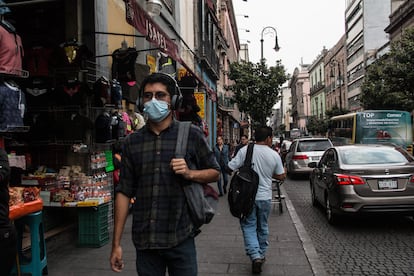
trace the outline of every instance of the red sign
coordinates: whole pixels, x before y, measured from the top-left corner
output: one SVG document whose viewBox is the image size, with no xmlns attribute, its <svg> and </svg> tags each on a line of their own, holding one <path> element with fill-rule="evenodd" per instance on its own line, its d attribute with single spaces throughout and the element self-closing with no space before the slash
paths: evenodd
<svg viewBox="0 0 414 276">
<path fill-rule="evenodd" d="M 140 7 L 138 3 L 134 0 L 125 0 L 126 6 L 126 21 L 131 25 L 135 27 L 141 34 L 145 35 L 147 40 L 152 43 L 159 47 L 161 51 L 167 54 L 179 63 L 181 60 L 177 46 L 165 33 L 151 18 L 144 9 Z"/>
</svg>

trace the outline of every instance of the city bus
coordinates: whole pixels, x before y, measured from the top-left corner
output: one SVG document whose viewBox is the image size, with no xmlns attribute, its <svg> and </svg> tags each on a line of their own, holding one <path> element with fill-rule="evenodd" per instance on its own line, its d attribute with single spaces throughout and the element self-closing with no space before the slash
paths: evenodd
<svg viewBox="0 0 414 276">
<path fill-rule="evenodd" d="M 329 122 L 328 135 L 334 145 L 362 143 L 361 144 L 391 143 L 404 147 L 412 154 L 413 132 L 411 116 L 409 112 L 394 110 L 366 110 L 368 111 L 355 112 L 331 117 Z"/>
</svg>

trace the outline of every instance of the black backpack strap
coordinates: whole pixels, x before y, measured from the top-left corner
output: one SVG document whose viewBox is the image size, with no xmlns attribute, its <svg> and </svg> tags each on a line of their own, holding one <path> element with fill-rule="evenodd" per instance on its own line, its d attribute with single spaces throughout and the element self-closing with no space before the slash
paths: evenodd
<svg viewBox="0 0 414 276">
<path fill-rule="evenodd" d="M 253 143 L 249 143 L 248 146 L 246 154 L 246 157 L 244 162 L 244 166 L 249 167 L 251 166 L 251 163 L 253 151 L 254 144 Z"/>
<path fill-rule="evenodd" d="M 191 127 L 191 122 L 177 122 L 179 127 L 178 130 L 177 140 L 175 153 L 175 157 L 178 158 L 184 158 L 187 150 L 187 145 L 190 127 Z"/>
</svg>

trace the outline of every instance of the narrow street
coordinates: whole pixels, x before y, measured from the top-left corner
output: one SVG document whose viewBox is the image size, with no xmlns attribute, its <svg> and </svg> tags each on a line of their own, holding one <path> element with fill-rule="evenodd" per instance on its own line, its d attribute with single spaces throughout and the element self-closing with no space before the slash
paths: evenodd
<svg viewBox="0 0 414 276">
<path fill-rule="evenodd" d="M 383 275 L 414 275 L 414 265 L 413 261 L 414 251 L 414 222 L 411 217 L 393 216 L 377 216 L 354 218 L 346 218 L 337 226 L 329 226 L 322 208 L 312 207 L 310 194 L 309 181 L 305 178 L 299 180 L 287 179 L 283 185 L 298 215 L 311 239 L 320 259 L 323 264 L 328 275 L 335 276 L 358 275 L 374 276 Z"/>
</svg>

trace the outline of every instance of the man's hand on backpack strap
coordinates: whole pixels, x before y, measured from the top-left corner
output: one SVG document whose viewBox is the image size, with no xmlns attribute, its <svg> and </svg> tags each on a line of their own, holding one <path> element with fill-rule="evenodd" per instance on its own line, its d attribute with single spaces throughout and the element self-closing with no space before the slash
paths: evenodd
<svg viewBox="0 0 414 276">
<path fill-rule="evenodd" d="M 191 171 L 188 167 L 186 162 L 184 158 L 172 158 L 170 164 L 171 168 L 174 172 L 175 174 L 180 175 L 184 178 L 188 180 L 192 180 L 192 176 Z"/>
</svg>

